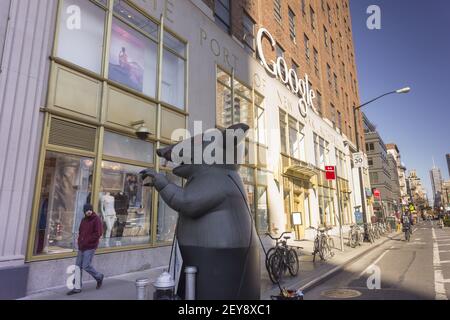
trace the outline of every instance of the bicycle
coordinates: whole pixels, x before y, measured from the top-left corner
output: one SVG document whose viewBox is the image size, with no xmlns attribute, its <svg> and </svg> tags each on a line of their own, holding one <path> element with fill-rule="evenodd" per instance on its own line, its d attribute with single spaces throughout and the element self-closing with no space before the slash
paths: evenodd
<svg viewBox="0 0 450 320">
<path fill-rule="evenodd" d="M 269 275 L 270 280 L 275 284 L 279 283 L 283 275 L 287 272 L 293 277 L 295 277 L 298 275 L 299 267 L 299 261 L 297 251 L 287 245 L 287 241 L 291 238 L 288 236 L 284 236 L 285 234 L 289 234 L 289 232 L 284 232 L 280 237 L 276 238 L 272 237 L 269 233 L 265 234 L 275 241 L 275 246 L 268 250 L 265 262 L 267 271 Z M 297 248 L 302 249 L 301 246 Z M 283 237 L 284 240 L 280 241 Z"/>
<path fill-rule="evenodd" d="M 360 227 L 356 224 L 351 226 L 350 225 L 350 229 L 348 239 L 349 239 L 348 246 L 354 248 L 358 246 L 362 246 L 361 241 L 362 240 Z"/>
<path fill-rule="evenodd" d="M 370 225 L 366 223 L 365 225 L 364 223 L 365 228 L 367 229 L 367 233 L 368 239 L 370 242 L 370 243 L 374 243 L 376 238 L 373 227 L 373 225 Z"/>
<path fill-rule="evenodd" d="M 332 248 L 334 248 L 334 240 L 326 233 L 332 228 L 323 228 L 325 227 L 317 228 L 311 227 L 309 228 L 317 231 L 317 233 L 314 241 L 313 262 L 315 262 L 316 256 L 318 253 L 322 261 L 326 261 L 329 258 L 334 256 L 334 251 L 333 253 Z"/>
</svg>

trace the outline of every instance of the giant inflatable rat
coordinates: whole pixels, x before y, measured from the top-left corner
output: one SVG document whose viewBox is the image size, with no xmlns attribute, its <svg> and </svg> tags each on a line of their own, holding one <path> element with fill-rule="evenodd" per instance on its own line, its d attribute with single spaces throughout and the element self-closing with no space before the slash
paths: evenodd
<svg viewBox="0 0 450 320">
<path fill-rule="evenodd" d="M 179 243 L 184 266 L 194 266 L 198 268 L 197 281 L 197 300 L 260 300 L 260 264 L 259 247 L 255 228 L 248 204 L 245 189 L 236 164 L 217 164 L 207 165 L 203 160 L 202 164 L 181 164 L 173 170 L 174 174 L 187 180 L 184 189 L 170 182 L 165 176 L 150 169 L 142 172 L 142 178 L 152 177 L 152 184 L 160 194 L 169 207 L 179 212 L 179 221 L 176 235 Z M 163 149 L 158 150 L 158 155 L 172 162 L 172 155 L 176 144 Z M 201 142 L 203 151 L 212 142 L 205 142 L 197 136 L 180 143 L 196 145 Z M 226 130 L 240 130 L 247 133 L 249 126 L 242 124 L 230 127 Z M 231 145 L 236 151 L 238 146 L 245 138 L 245 134 L 239 139 L 235 139 Z M 184 283 L 183 274 L 180 280 L 181 294 Z"/>
</svg>

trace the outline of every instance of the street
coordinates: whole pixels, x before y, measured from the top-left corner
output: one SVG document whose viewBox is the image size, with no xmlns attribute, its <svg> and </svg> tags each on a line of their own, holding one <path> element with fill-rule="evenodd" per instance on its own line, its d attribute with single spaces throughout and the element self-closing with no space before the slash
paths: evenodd
<svg viewBox="0 0 450 320">
<path fill-rule="evenodd" d="M 447 300 L 450 295 L 450 232 L 449 228 L 441 229 L 437 228 L 434 221 L 433 228 L 428 221 L 416 225 L 410 242 L 405 242 L 403 234 L 392 239 L 347 267 L 333 277 L 313 288 L 305 293 L 305 300 L 327 300 L 342 299 L 377 300 Z"/>
</svg>

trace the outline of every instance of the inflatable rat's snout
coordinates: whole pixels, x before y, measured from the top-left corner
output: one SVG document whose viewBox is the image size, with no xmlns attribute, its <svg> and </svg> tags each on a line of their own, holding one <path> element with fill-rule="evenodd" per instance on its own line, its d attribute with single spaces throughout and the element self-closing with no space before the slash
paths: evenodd
<svg viewBox="0 0 450 320">
<path fill-rule="evenodd" d="M 166 160 L 171 162 L 172 160 L 172 151 L 175 145 L 173 145 L 163 148 L 157 150 L 157 155 L 162 158 L 166 159 Z"/>
</svg>

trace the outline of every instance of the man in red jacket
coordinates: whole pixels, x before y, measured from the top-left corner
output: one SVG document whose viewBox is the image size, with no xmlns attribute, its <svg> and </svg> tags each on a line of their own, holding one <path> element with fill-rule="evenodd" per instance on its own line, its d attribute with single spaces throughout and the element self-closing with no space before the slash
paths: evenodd
<svg viewBox="0 0 450 320">
<path fill-rule="evenodd" d="M 86 204 L 83 208 L 85 216 L 81 223 L 79 228 L 78 245 L 78 249 L 79 249 L 76 261 L 76 265 L 79 269 L 79 273 L 80 279 L 75 279 L 75 286 L 73 290 L 68 293 L 68 295 L 73 295 L 81 292 L 82 276 L 82 270 L 84 270 L 90 274 L 97 282 L 97 289 L 101 288 L 104 277 L 104 275 L 96 271 L 92 265 L 92 260 L 94 256 L 103 232 L 102 222 L 99 216 L 97 216 L 93 209 L 92 205 Z"/>
</svg>

